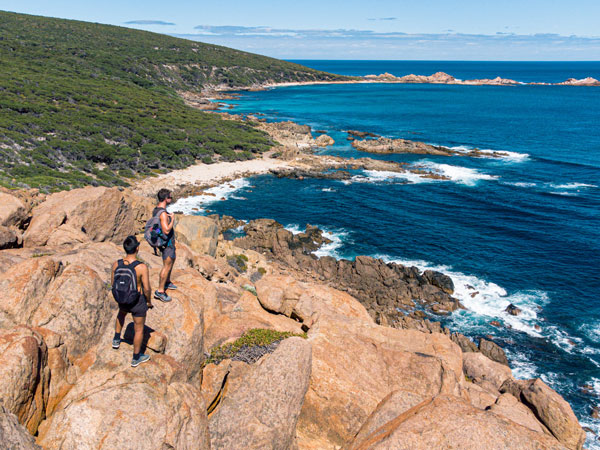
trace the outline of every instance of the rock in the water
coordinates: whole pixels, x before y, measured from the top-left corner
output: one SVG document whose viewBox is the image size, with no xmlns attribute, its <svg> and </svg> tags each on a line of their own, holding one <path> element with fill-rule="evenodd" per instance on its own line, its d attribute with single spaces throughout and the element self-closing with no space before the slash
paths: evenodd
<svg viewBox="0 0 600 450">
<path fill-rule="evenodd" d="M 504 351 L 502 348 L 493 342 L 482 338 L 479 342 L 479 351 L 492 360 L 498 362 L 507 366 L 509 366 L 508 360 Z"/>
<path fill-rule="evenodd" d="M 517 316 L 523 311 L 512 303 L 510 304 L 509 304 L 505 310 L 508 314 L 515 316 Z"/>
<path fill-rule="evenodd" d="M 196 216 L 176 215 L 175 235 L 176 240 L 187 244 L 192 250 L 201 254 L 207 254 L 213 257 L 215 256 L 219 232 L 218 224 L 210 218 L 202 216 Z"/>
<path fill-rule="evenodd" d="M 0 405 L 0 442 L 5 450 L 41 450 L 41 447 L 37 446 L 34 439 L 23 426 L 19 424 L 16 416 Z"/>
<path fill-rule="evenodd" d="M 315 144 L 319 147 L 324 147 L 333 145 L 335 142 L 333 138 L 325 134 L 322 134 L 315 139 Z"/>
<path fill-rule="evenodd" d="M 503 450 L 508 448 L 529 449 L 533 450 L 546 449 L 558 450 L 565 448 L 551 436 L 533 431 L 514 422 L 493 413 L 475 408 L 462 399 L 445 395 L 441 395 L 432 399 L 428 399 L 409 410 L 399 414 L 393 419 L 366 436 L 359 436 L 345 448 L 349 450 L 418 449 L 442 449 L 442 448 Z"/>
<path fill-rule="evenodd" d="M 549 387 L 540 379 L 530 380 L 530 384 L 521 391 L 521 396 L 523 400 L 532 410 L 540 420 L 560 442 L 570 449 L 581 449 L 585 440 L 585 434 L 570 406 L 561 396 Z"/>
<path fill-rule="evenodd" d="M 290 449 L 294 448 L 296 424 L 309 383 L 311 366 L 311 344 L 302 338 L 294 337 L 283 340 L 276 351 L 260 360 L 234 390 L 228 390 L 209 419 L 209 424 L 212 449 Z"/>
</svg>

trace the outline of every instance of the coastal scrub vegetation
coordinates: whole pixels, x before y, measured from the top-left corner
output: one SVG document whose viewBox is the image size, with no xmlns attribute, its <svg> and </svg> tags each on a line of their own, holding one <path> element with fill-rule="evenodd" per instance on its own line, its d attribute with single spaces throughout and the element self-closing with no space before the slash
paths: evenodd
<svg viewBox="0 0 600 450">
<path fill-rule="evenodd" d="M 266 329 L 251 329 L 245 333 L 239 338 L 233 342 L 216 347 L 211 350 L 210 355 L 205 361 L 204 365 L 213 364 L 217 364 L 226 359 L 231 359 L 244 348 L 250 348 L 259 346 L 264 347 L 278 342 L 289 337 L 296 336 L 307 338 L 307 333 L 299 334 L 288 332 L 283 332 Z"/>
<path fill-rule="evenodd" d="M 177 91 L 198 91 L 211 86 L 243 87 L 266 82 L 322 80 L 342 78 L 291 63 L 235 50 L 133 29 L 75 21 L 0 12 L 0 185 L 11 188 L 32 187 L 52 191 L 87 185 L 128 185 L 132 179 L 186 167 L 198 161 L 211 162 L 217 159 L 231 161 L 249 159 L 269 149 L 272 143 L 266 134 L 244 123 L 223 120 L 216 115 L 202 112 L 185 105 Z"/>
</svg>

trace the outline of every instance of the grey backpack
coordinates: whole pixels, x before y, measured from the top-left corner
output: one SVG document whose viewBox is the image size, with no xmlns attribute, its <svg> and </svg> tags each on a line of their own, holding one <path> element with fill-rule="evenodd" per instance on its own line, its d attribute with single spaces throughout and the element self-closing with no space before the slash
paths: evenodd
<svg viewBox="0 0 600 450">
<path fill-rule="evenodd" d="M 156 212 L 147 222 L 145 226 L 144 236 L 149 245 L 156 249 L 165 247 L 168 242 L 168 237 L 163 233 L 160 222 L 160 215 L 167 210 L 160 207 Z"/>
</svg>

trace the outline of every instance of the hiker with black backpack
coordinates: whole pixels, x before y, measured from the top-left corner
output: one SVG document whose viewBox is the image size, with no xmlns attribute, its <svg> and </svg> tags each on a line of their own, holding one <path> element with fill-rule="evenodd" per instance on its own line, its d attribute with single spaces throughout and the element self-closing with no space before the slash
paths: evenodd
<svg viewBox="0 0 600 450">
<path fill-rule="evenodd" d="M 148 243 L 153 247 L 156 255 L 157 249 L 160 250 L 163 261 L 163 267 L 160 274 L 158 290 L 155 291 L 154 297 L 164 302 L 170 302 L 172 298 L 165 293 L 167 289 L 174 290 L 178 288 L 170 281 L 171 274 L 176 258 L 176 252 L 174 234 L 174 216 L 167 211 L 167 207 L 172 201 L 172 194 L 168 189 L 162 188 L 157 192 L 158 202 L 152 213 L 152 217 L 146 223 L 144 235 Z"/>
<path fill-rule="evenodd" d="M 151 292 L 148 267 L 137 259 L 139 243 L 135 236 L 128 236 L 122 244 L 127 255 L 113 264 L 112 269 L 112 293 L 119 307 L 119 311 L 115 323 L 115 332 L 111 347 L 117 350 L 120 346 L 122 330 L 125 318 L 128 313 L 132 314 L 134 326 L 133 355 L 131 366 L 135 367 L 149 360 L 151 356 L 141 353 L 146 314 L 149 308 L 153 308 L 150 298 Z"/>
</svg>

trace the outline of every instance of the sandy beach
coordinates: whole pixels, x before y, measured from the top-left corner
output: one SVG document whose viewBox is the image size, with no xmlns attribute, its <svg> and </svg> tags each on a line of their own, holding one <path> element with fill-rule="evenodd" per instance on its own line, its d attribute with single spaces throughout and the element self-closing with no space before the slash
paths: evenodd
<svg viewBox="0 0 600 450">
<path fill-rule="evenodd" d="M 220 162 L 212 164 L 206 164 L 200 163 L 184 169 L 174 171 L 152 178 L 147 178 L 136 184 L 133 188 L 135 192 L 144 195 L 153 195 L 160 188 L 165 187 L 175 191 L 179 188 L 183 187 L 196 186 L 200 188 L 213 186 L 233 179 L 270 172 L 271 169 L 289 167 L 289 162 L 271 158 L 267 154 L 261 158 L 251 160 L 231 162 Z"/>
</svg>

